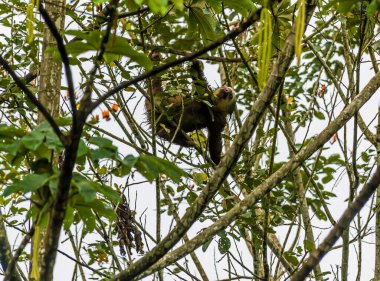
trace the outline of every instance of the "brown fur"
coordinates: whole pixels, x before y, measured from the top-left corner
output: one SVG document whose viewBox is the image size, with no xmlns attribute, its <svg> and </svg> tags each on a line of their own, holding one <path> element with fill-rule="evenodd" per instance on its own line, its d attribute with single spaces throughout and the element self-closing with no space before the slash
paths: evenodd
<svg viewBox="0 0 380 281">
<path fill-rule="evenodd" d="M 185 147 L 190 147 L 194 146 L 194 142 L 190 140 L 180 131 L 189 132 L 206 128 L 208 129 L 208 147 L 211 159 L 217 164 L 220 162 L 222 147 L 222 132 L 227 122 L 227 116 L 232 113 L 235 107 L 235 93 L 231 88 L 224 86 L 219 88 L 212 93 L 208 101 L 213 107 L 209 107 L 205 102 L 197 101 L 189 101 L 180 95 L 169 97 L 165 97 L 163 92 L 161 78 L 157 76 L 152 78 L 152 96 L 156 105 L 158 105 L 164 112 L 155 111 L 156 127 L 156 134 L 164 139 Z M 199 66 L 199 62 L 193 64 L 193 68 L 198 74 L 198 79 L 204 81 L 204 76 Z M 146 99 L 146 108 L 150 123 L 152 107 L 150 101 Z M 157 56 L 153 52 L 150 56 L 153 61 L 157 60 Z"/>
</svg>

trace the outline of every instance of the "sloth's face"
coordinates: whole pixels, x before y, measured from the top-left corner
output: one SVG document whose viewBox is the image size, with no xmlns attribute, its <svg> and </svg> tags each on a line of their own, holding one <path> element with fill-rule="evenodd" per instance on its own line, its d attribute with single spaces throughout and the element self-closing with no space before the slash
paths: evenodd
<svg viewBox="0 0 380 281">
<path fill-rule="evenodd" d="M 236 99 L 234 90 L 232 88 L 225 86 L 223 86 L 214 91 L 213 96 L 213 101 L 214 105 L 213 110 L 219 111 L 220 112 L 224 112 L 228 114 L 232 113 L 235 107 L 236 103 Z"/>
</svg>

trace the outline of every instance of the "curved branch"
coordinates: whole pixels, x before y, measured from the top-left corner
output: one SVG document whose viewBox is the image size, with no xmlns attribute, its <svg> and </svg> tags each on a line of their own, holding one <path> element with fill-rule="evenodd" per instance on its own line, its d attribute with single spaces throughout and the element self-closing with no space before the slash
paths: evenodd
<svg viewBox="0 0 380 281">
<path fill-rule="evenodd" d="M 185 214 L 181 220 L 171 232 L 154 248 L 141 259 L 129 266 L 127 270 L 122 272 L 114 278 L 117 280 L 136 280 L 135 278 L 155 263 L 175 245 L 191 226 L 204 210 L 209 202 L 213 197 L 236 163 L 246 145 L 253 134 L 263 114 L 269 105 L 278 88 L 284 79 L 286 73 L 293 59 L 294 55 L 295 27 L 294 25 L 288 36 L 283 50 L 280 54 L 265 87 L 252 107 L 250 112 L 246 120 L 233 144 L 226 154 L 210 179 L 207 185 L 191 206 L 187 209 Z M 315 8 L 315 0 L 311 0 L 306 6 L 307 15 L 306 22 L 309 21 Z M 207 47 L 193 54 L 192 59 L 202 54 L 202 50 L 214 45 L 212 44 Z M 229 36 L 228 40 L 237 37 L 236 31 L 232 31 L 229 35 L 234 34 L 234 36 Z M 156 71 L 155 74 L 165 69 L 156 70 L 160 67 L 154 69 L 150 72 Z M 218 41 L 227 41 L 226 36 L 223 39 Z M 249 25 L 245 23 L 241 25 L 245 25 L 247 29 Z M 255 19 L 260 15 L 256 12 Z M 252 15 L 248 22 L 252 21 Z M 241 32 L 241 26 L 237 29 Z M 171 63 L 167 63 L 165 67 Z"/>
<path fill-rule="evenodd" d="M 279 183 L 286 176 L 297 168 L 316 151 L 321 148 L 324 144 L 330 140 L 332 136 L 350 120 L 369 99 L 373 96 L 380 86 L 380 71 L 370 81 L 366 86 L 342 112 L 338 116 L 333 122 L 318 135 L 307 145 L 302 149 L 290 160 L 274 173 L 266 180 L 258 186 L 247 196 L 239 203 L 236 205 L 215 223 L 204 230 L 201 234 L 194 238 L 189 242 L 167 255 L 143 274 L 132 280 L 136 280 L 149 275 L 165 267 L 183 257 L 203 244 L 208 239 L 226 227 L 240 215 L 246 211 L 259 201 L 262 197 Z M 231 152 L 234 146 L 227 152 L 229 157 L 231 157 Z"/>
</svg>

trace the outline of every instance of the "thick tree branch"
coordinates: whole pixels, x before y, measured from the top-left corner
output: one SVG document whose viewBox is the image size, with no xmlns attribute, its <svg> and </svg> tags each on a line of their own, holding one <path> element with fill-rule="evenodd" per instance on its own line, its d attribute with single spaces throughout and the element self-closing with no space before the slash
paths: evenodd
<svg viewBox="0 0 380 281">
<path fill-rule="evenodd" d="M 334 134 L 347 123 L 374 94 L 380 88 L 380 71 L 369 82 L 359 95 L 338 115 L 336 119 L 307 145 L 302 149 L 289 161 L 274 173 L 270 177 L 257 187 L 237 205 L 236 205 L 215 223 L 204 230 L 201 234 L 194 238 L 188 243 L 168 254 L 143 274 L 132 280 L 138 280 L 143 277 L 147 276 L 171 264 L 201 246 L 205 241 L 230 224 L 240 215 L 244 213 L 256 203 L 268 192 L 278 184 L 286 176 L 297 168 L 316 151 L 322 147 L 325 143 L 329 141 Z M 229 158 L 234 147 L 234 144 L 227 153 Z M 243 127 L 247 126 L 244 123 Z"/>
<path fill-rule="evenodd" d="M 236 29 L 232 31 L 222 38 L 199 50 L 190 54 L 184 56 L 178 59 L 159 66 L 136 77 L 127 81 L 121 83 L 116 87 L 112 89 L 106 93 L 100 98 L 94 102 L 89 110 L 89 113 L 110 97 L 121 90 L 143 80 L 153 76 L 163 71 L 180 64 L 186 61 L 190 61 L 216 48 L 226 42 L 234 38 L 235 38 L 249 28 L 252 24 L 258 20 L 260 15 L 261 9 L 259 9 L 255 12 L 244 22 Z"/>
<path fill-rule="evenodd" d="M 201 214 L 204 210 L 230 172 L 240 156 L 245 146 L 248 142 L 257 126 L 263 114 L 269 105 L 278 88 L 282 82 L 294 56 L 295 27 L 293 26 L 288 36 L 283 50 L 280 54 L 265 87 L 252 107 L 249 115 L 246 120 L 233 144 L 226 154 L 210 179 L 207 185 L 191 206 L 187 209 L 185 214 L 181 220 L 171 232 L 154 248 L 142 258 L 133 264 L 125 271 L 115 277 L 116 280 L 132 280 L 146 270 L 173 247 Z M 315 2 L 308 2 L 306 6 L 306 22 L 309 21 L 315 8 Z M 228 39 L 225 37 L 217 42 L 223 41 L 224 42 L 237 36 L 236 31 L 232 31 Z M 200 52 L 208 47 L 194 53 L 192 57 L 186 59 L 192 59 L 204 53 Z M 152 70 L 156 73 L 164 70 L 159 67 Z M 248 22 L 253 21 L 251 16 Z M 236 29 L 241 32 L 242 28 Z M 111 91 L 104 96 L 110 95 Z M 148 77 L 148 72 L 144 74 Z"/>
<path fill-rule="evenodd" d="M 98 54 L 93 68 L 90 73 L 90 79 L 85 89 L 83 97 L 81 101 L 81 107 L 77 112 L 78 121 L 76 127 L 72 126 L 70 136 L 70 142 L 66 147 L 63 164 L 61 170 L 56 195 L 47 230 L 45 250 L 45 255 L 43 256 L 40 275 L 40 281 L 48 281 L 53 280 L 53 272 L 61 230 L 63 223 L 69 198 L 70 187 L 74 166 L 76 161 L 79 144 L 85 123 L 86 117 L 88 110 L 87 106 L 91 101 L 91 88 L 95 74 L 99 66 L 100 61 L 103 57 L 105 49 L 105 45 L 108 41 L 109 36 L 116 11 L 118 0 L 111 0 L 112 8 L 109 24 L 105 35 L 101 43 L 101 48 Z"/>
</svg>

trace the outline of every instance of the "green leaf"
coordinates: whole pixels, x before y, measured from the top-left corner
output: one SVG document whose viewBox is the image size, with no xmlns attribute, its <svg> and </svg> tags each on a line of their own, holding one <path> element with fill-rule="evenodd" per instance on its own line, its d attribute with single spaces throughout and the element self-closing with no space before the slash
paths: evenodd
<svg viewBox="0 0 380 281">
<path fill-rule="evenodd" d="M 188 203 L 188 204 L 192 204 L 196 199 L 197 198 L 197 194 L 195 192 L 191 191 L 187 194 L 186 199 Z"/>
<path fill-rule="evenodd" d="M 54 119 L 57 125 L 60 126 L 70 126 L 72 123 L 72 118 L 70 117 L 58 117 Z M 48 123 L 47 121 L 44 122 Z M 50 127 L 50 124 L 49 125 Z"/>
<path fill-rule="evenodd" d="M 143 53 L 135 50 L 131 45 L 129 40 L 125 38 L 120 36 L 112 35 L 106 45 L 105 50 L 105 54 L 107 57 L 107 61 L 110 62 L 118 58 L 119 55 L 127 57 L 141 66 L 148 70 L 152 68 L 153 65 L 151 60 Z M 88 33 L 79 32 L 75 31 L 69 31 L 65 33 L 67 34 L 74 35 L 88 42 L 80 41 L 74 41 L 67 44 L 66 46 L 68 53 L 74 56 L 77 56 L 88 51 L 97 51 L 101 48 L 100 44 L 105 33 L 99 30 L 95 30 Z"/>
<path fill-rule="evenodd" d="M 112 144 L 112 143 L 113 142 L 108 139 L 100 137 L 94 137 L 89 140 L 89 142 L 99 147 L 100 148 L 91 150 L 91 154 L 94 161 L 97 161 L 104 158 L 109 158 L 114 159 L 117 155 L 117 147 Z"/>
<path fill-rule="evenodd" d="M 13 156 L 16 156 L 20 148 L 20 145 L 22 148 L 21 140 L 17 140 L 13 142 L 8 144 L 9 143 L 0 143 L 0 151 L 3 151 L 8 153 Z"/>
<path fill-rule="evenodd" d="M 331 174 L 327 174 L 326 176 L 322 178 L 322 183 L 327 184 L 329 182 L 334 179 L 333 175 Z"/>
<path fill-rule="evenodd" d="M 206 43 L 211 41 L 215 41 L 217 38 L 216 31 L 215 33 L 216 27 L 216 22 L 214 18 L 208 13 L 206 14 L 201 8 L 191 6 L 189 10 L 189 17 L 194 17 L 199 29 L 199 31 L 201 34 L 203 39 Z"/>
<path fill-rule="evenodd" d="M 99 5 L 100 4 L 109 2 L 109 0 L 92 0 L 92 1 L 95 5 Z"/>
<path fill-rule="evenodd" d="M 112 159 L 115 158 L 116 154 L 115 151 L 109 149 L 99 148 L 100 149 L 92 150 L 91 154 L 94 161 L 97 161 L 104 158 L 108 158 Z"/>
<path fill-rule="evenodd" d="M 86 156 L 88 154 L 89 150 L 84 141 L 82 140 L 80 140 L 78 149 L 77 154 L 78 159 L 79 157 Z"/>
<path fill-rule="evenodd" d="M 32 151 L 35 151 L 41 145 L 45 138 L 44 134 L 41 132 L 37 130 L 35 130 L 33 131 L 22 138 L 22 142 L 26 148 Z"/>
<path fill-rule="evenodd" d="M 137 162 L 138 160 L 138 158 L 132 155 L 127 155 L 124 159 L 120 161 L 122 165 L 122 172 L 121 176 L 129 174 L 131 170 Z"/>
<path fill-rule="evenodd" d="M 370 4 L 368 5 L 367 10 L 367 14 L 368 18 L 372 18 L 375 14 L 376 10 L 378 10 L 378 6 L 380 6 L 380 2 L 379 5 L 377 0 L 372 0 Z"/>
<path fill-rule="evenodd" d="M 43 174 L 31 174 L 24 177 L 21 183 L 24 185 L 24 190 L 25 192 L 34 191 L 45 185 L 47 183 L 51 176 L 51 174 L 47 173 Z"/>
<path fill-rule="evenodd" d="M 232 0 L 223 0 L 223 4 L 227 7 L 228 7 L 238 12 L 244 16 L 245 16 L 249 13 L 254 11 L 255 9 L 255 7 L 252 1 L 250 0 L 238 0 L 240 1 Z"/>
<path fill-rule="evenodd" d="M 31 191 L 35 191 L 46 184 L 51 176 L 50 174 L 46 173 L 44 174 L 31 174 L 27 175 L 20 181 L 9 186 L 5 188 L 3 195 L 5 197 L 9 196 L 10 194 L 24 190 L 24 194 Z"/>
<path fill-rule="evenodd" d="M 93 201 L 96 197 L 97 189 L 97 183 L 86 180 L 84 180 L 76 182 L 78 189 L 79 193 L 83 198 L 84 202 L 88 203 L 89 202 Z"/>
<path fill-rule="evenodd" d="M 206 1 L 210 6 L 216 13 L 220 13 L 222 10 L 222 1 L 218 0 L 208 0 Z M 223 2 L 224 4 L 224 1 Z"/>
<path fill-rule="evenodd" d="M 64 148 L 60 140 L 56 134 L 51 129 L 50 131 L 46 133 L 46 141 L 48 148 L 53 150 L 57 152 L 59 152 L 63 151 Z"/>
<path fill-rule="evenodd" d="M 68 231 L 73 223 L 74 219 L 74 208 L 73 208 L 69 205 L 68 204 L 66 211 L 64 222 L 64 230 Z"/>
<path fill-rule="evenodd" d="M 95 227 L 95 223 L 96 217 L 88 206 L 84 206 L 84 207 L 76 205 L 75 208 L 76 210 L 77 208 L 78 213 L 82 220 L 85 226 L 86 230 L 86 231 L 91 232 L 93 231 Z"/>
<path fill-rule="evenodd" d="M 133 47 L 132 48 L 128 39 L 122 37 L 116 36 L 117 37 L 112 37 L 106 46 L 106 52 L 108 53 L 125 56 L 129 58 L 133 61 L 137 63 L 141 66 L 148 70 L 152 68 L 153 65 L 151 60 L 148 57 L 148 56 L 143 53 L 136 51 Z"/>
<path fill-rule="evenodd" d="M 113 190 L 110 186 L 104 185 L 96 184 L 96 188 L 97 192 L 101 194 L 115 205 L 120 202 L 121 199 L 120 194 L 118 191 Z"/>
<path fill-rule="evenodd" d="M 93 51 L 96 49 L 94 45 L 93 47 L 92 45 L 82 41 L 72 41 L 74 42 L 69 42 L 66 46 L 67 52 L 75 57 L 79 55 L 88 51 Z"/>
<path fill-rule="evenodd" d="M 111 149 L 116 151 L 117 148 L 113 145 L 111 140 L 101 137 L 91 137 L 89 141 L 90 143 L 102 148 L 106 148 Z"/>
<path fill-rule="evenodd" d="M 342 0 L 338 1 L 338 8 L 340 12 L 344 15 L 348 15 L 346 14 L 351 11 L 354 7 L 354 5 L 358 2 L 355 0 Z"/>
<path fill-rule="evenodd" d="M 135 167 L 137 171 L 141 173 L 147 180 L 151 182 L 156 178 L 159 176 L 159 171 L 157 166 L 152 163 L 147 159 L 145 160 L 140 157 L 136 163 L 135 162 Z"/>
<path fill-rule="evenodd" d="M 324 114 L 321 112 L 315 111 L 314 114 L 315 117 L 321 120 L 324 120 L 325 118 Z"/>
<path fill-rule="evenodd" d="M 115 211 L 107 204 L 106 204 L 100 200 L 96 199 L 86 204 L 98 214 L 101 216 L 106 217 L 109 219 L 113 220 L 116 218 Z"/>
<path fill-rule="evenodd" d="M 168 0 L 148 0 L 148 5 L 152 12 L 156 13 L 160 13 L 163 15 L 167 12 L 168 8 Z M 135 0 L 136 4 L 137 3 L 140 2 Z"/>
<path fill-rule="evenodd" d="M 11 125 L 1 124 L 0 125 L 0 137 L 12 138 L 15 137 L 21 137 L 25 135 L 25 130 L 21 129 Z"/>
<path fill-rule="evenodd" d="M 310 252 L 314 250 L 315 249 L 315 245 L 310 241 L 308 240 L 304 240 L 304 248 L 308 251 Z"/>
<path fill-rule="evenodd" d="M 365 163 L 368 163 L 370 159 L 368 154 L 364 151 L 364 152 L 361 153 L 361 157 Z"/>
<path fill-rule="evenodd" d="M 3 196 L 6 197 L 14 193 L 16 193 L 23 190 L 23 187 L 19 182 L 8 186 L 4 189 Z"/>
<path fill-rule="evenodd" d="M 224 254 L 228 252 L 231 246 L 231 242 L 229 238 L 225 236 L 224 236 L 220 238 L 218 242 L 218 249 L 221 254 Z"/>
<path fill-rule="evenodd" d="M 202 251 L 205 252 L 206 252 L 206 251 L 213 240 L 211 238 L 207 240 L 202 246 Z"/>
<path fill-rule="evenodd" d="M 148 175 L 147 179 L 151 181 L 155 178 L 161 173 L 165 174 L 172 179 L 176 183 L 180 182 L 181 177 L 188 175 L 181 169 L 171 162 L 151 155 L 142 154 L 136 164 L 136 167 L 140 173 Z M 142 168 L 141 172 L 138 167 Z"/>
<path fill-rule="evenodd" d="M 57 175 L 59 174 L 55 175 L 49 180 L 49 188 L 52 193 L 55 193 L 57 189 L 59 181 L 59 176 Z"/>
<path fill-rule="evenodd" d="M 286 251 L 284 254 L 285 257 L 287 261 L 289 261 L 292 265 L 297 266 L 299 263 L 297 258 L 295 257 L 293 252 Z"/>
<path fill-rule="evenodd" d="M 184 6 L 183 4 L 183 0 L 172 0 L 171 2 L 174 4 L 175 8 L 181 11 L 183 11 Z"/>
</svg>

